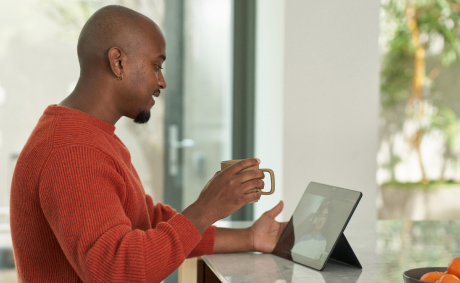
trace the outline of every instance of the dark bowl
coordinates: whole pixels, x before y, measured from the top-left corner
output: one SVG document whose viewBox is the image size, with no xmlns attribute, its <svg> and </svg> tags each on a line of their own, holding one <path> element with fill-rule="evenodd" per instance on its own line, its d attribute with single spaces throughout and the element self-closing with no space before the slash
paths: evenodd
<svg viewBox="0 0 460 283">
<path fill-rule="evenodd" d="M 437 271 L 440 272 L 445 272 L 447 271 L 447 267 L 425 267 L 423 268 L 417 268 L 408 270 L 403 273 L 404 282 L 407 283 L 422 283 L 426 281 L 423 281 L 419 280 L 425 273 Z"/>
</svg>

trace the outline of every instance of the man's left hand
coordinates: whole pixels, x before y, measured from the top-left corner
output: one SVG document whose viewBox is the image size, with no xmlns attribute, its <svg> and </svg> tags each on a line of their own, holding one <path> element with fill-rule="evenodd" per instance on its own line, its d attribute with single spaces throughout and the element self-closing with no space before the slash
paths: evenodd
<svg viewBox="0 0 460 283">
<path fill-rule="evenodd" d="M 272 253 L 281 235 L 287 226 L 288 222 L 277 222 L 275 218 L 282 210 L 284 205 L 282 200 L 275 207 L 270 210 L 265 212 L 259 219 L 255 221 L 251 227 L 251 232 L 253 244 L 253 250 L 265 253 Z"/>
</svg>

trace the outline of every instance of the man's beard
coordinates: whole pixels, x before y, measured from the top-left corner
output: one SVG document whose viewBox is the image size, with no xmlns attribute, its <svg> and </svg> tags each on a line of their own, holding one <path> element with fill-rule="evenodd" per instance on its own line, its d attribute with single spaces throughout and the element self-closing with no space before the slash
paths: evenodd
<svg viewBox="0 0 460 283">
<path fill-rule="evenodd" d="M 143 124 L 148 122 L 150 118 L 150 111 L 145 110 L 141 110 L 137 116 L 134 120 L 134 122 L 139 124 Z"/>
</svg>

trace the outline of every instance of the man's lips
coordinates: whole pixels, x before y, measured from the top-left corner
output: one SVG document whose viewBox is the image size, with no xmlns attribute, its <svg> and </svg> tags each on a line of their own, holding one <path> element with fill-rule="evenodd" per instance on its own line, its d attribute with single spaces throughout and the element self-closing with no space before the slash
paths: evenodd
<svg viewBox="0 0 460 283">
<path fill-rule="evenodd" d="M 153 95 L 153 96 L 158 97 L 160 96 L 160 92 L 155 92 Z"/>
</svg>

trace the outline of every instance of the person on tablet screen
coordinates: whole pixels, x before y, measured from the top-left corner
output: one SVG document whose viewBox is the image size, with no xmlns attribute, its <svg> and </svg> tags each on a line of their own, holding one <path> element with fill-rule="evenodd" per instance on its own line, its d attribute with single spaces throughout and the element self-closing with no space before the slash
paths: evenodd
<svg viewBox="0 0 460 283">
<path fill-rule="evenodd" d="M 312 221 L 314 226 L 312 231 L 302 236 L 295 244 L 292 250 L 293 253 L 297 254 L 316 260 L 321 260 L 327 244 L 327 239 L 323 236 L 321 232 L 328 218 L 329 214 L 329 208 L 327 204 L 320 206 L 318 212 L 313 215 L 309 215 L 305 221 Z M 292 256 L 295 257 L 295 255 Z"/>
</svg>

